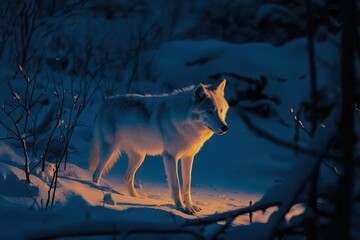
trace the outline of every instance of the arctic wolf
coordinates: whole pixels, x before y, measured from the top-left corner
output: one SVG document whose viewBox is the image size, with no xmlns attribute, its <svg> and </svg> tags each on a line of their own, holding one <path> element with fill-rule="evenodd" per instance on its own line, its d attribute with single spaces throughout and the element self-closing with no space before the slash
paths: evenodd
<svg viewBox="0 0 360 240">
<path fill-rule="evenodd" d="M 190 191 L 192 166 L 194 157 L 199 151 L 203 145 L 214 133 L 220 135 L 228 131 L 228 127 L 225 121 L 226 114 L 228 110 L 228 104 L 224 97 L 224 90 L 226 83 L 225 79 L 212 85 L 204 85 L 192 86 L 169 94 L 157 95 L 143 95 L 129 94 L 107 98 L 102 106 L 97 118 L 94 134 L 93 144 L 89 159 L 90 169 L 93 173 L 93 182 L 99 183 L 103 174 L 111 168 L 122 152 L 126 153 L 128 157 L 128 167 L 124 177 L 125 184 L 130 195 L 136 197 L 138 195 L 134 187 L 134 177 L 138 169 L 143 162 L 146 155 L 162 155 L 171 194 L 177 209 L 193 214 L 201 209 L 192 202 Z M 178 163 L 181 159 L 181 169 L 183 184 L 181 194 L 178 173 Z"/>
</svg>

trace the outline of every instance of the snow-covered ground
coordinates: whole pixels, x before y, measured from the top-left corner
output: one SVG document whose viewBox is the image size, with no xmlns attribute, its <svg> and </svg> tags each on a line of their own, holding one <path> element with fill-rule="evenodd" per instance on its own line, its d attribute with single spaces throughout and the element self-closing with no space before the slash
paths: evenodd
<svg viewBox="0 0 360 240">
<path fill-rule="evenodd" d="M 248 113 L 254 125 L 284 140 L 292 142 L 294 135 L 294 121 L 288 110 L 292 107 L 298 109 L 302 101 L 309 98 L 309 83 L 308 58 L 305 38 L 299 38 L 279 47 L 264 43 L 254 43 L 238 45 L 213 40 L 195 41 L 178 41 L 165 43 L 156 53 L 154 59 L 159 81 L 152 83 L 135 82 L 134 87 L 146 86 L 140 92 L 157 93 L 165 89 L 179 88 L 200 82 L 207 83 L 213 81 L 210 77 L 217 74 L 229 81 L 226 90 L 226 98 L 236 98 L 237 91 L 248 87 L 245 83 L 225 73 L 234 73 L 244 77 L 260 80 L 262 75 L 268 79 L 264 93 L 271 97 L 276 96 L 282 101 L 275 103 L 269 99 L 240 101 L 228 111 L 227 121 L 230 129 L 228 133 L 222 136 L 213 136 L 204 146 L 195 159 L 192 178 L 192 195 L 194 200 L 203 210 L 195 216 L 185 214 L 175 209 L 167 187 L 164 168 L 160 157 L 148 157 L 137 173 L 136 184 L 141 197 L 135 198 L 129 196 L 123 183 L 122 178 L 127 165 L 126 156 L 122 157 L 99 186 L 91 182 L 92 175 L 88 170 L 87 158 L 95 115 L 99 106 L 100 94 L 87 106 L 71 143 L 71 150 L 66 171 L 60 170 L 55 201 L 53 211 L 42 211 L 47 198 L 48 185 L 51 178 L 53 165 L 49 163 L 44 173 L 38 168 L 31 175 L 32 184 L 28 186 L 25 182 L 22 150 L 7 142 L 0 143 L 0 229 L 5 239 L 20 239 L 30 233 L 46 231 L 52 227 L 97 221 L 110 221 L 127 222 L 136 224 L 180 222 L 190 218 L 197 218 L 242 207 L 248 206 L 250 201 L 255 202 L 271 187 L 285 178 L 288 170 L 294 163 L 295 153 L 285 149 L 258 136 L 244 124 L 238 114 L 243 108 L 265 104 L 275 113 L 270 117 L 264 118 L 252 113 Z M 330 81 L 337 50 L 332 40 L 316 44 L 319 89 L 326 88 Z M 253 222 L 265 222 L 274 208 L 264 212 L 254 212 Z M 246 214 L 235 221 L 237 225 L 249 223 L 249 218 Z M 309 139 L 304 132 L 300 132 L 300 144 L 306 146 Z M 302 211 L 303 207 L 299 206 L 289 213 L 288 218 Z M 3 97 L 9 96 L 6 86 L 2 86 L 1 91 Z"/>
</svg>

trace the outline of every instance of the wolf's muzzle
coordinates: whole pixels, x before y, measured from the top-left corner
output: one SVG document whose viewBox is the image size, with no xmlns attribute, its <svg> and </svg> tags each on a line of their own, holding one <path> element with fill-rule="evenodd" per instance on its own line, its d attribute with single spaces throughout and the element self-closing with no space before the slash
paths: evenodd
<svg viewBox="0 0 360 240">
<path fill-rule="evenodd" d="M 223 133 L 227 132 L 229 128 L 228 127 L 227 125 L 223 125 L 221 129 Z"/>
<path fill-rule="evenodd" d="M 220 135 L 225 134 L 228 130 L 229 129 L 227 125 L 223 125 L 221 128 L 221 131 L 216 134 Z"/>
</svg>

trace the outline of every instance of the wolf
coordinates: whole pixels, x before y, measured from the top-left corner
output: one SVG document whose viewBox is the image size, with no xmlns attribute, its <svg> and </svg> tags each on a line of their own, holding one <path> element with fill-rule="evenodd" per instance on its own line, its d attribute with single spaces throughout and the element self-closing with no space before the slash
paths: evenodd
<svg viewBox="0 0 360 240">
<path fill-rule="evenodd" d="M 99 112 L 96 120 L 93 141 L 89 159 L 90 170 L 93 171 L 93 182 L 99 184 L 104 173 L 109 171 L 119 157 L 121 153 L 126 153 L 128 157 L 128 166 L 124 178 L 125 184 L 130 195 L 137 198 L 138 194 L 134 187 L 134 179 L 136 172 L 144 160 L 146 155 L 162 155 L 171 195 L 177 209 L 190 214 L 194 214 L 202 209 L 193 203 L 191 196 L 191 176 L 194 157 L 200 150 L 203 145 L 214 133 L 220 135 L 228 131 L 228 126 L 225 120 L 229 107 L 224 95 L 226 79 L 210 85 L 200 84 L 196 86 L 191 86 L 168 94 L 154 95 L 145 95 L 131 94 L 109 97 L 105 100 Z M 182 186 L 181 193 L 178 172 L 178 160 L 181 160 Z"/>
</svg>

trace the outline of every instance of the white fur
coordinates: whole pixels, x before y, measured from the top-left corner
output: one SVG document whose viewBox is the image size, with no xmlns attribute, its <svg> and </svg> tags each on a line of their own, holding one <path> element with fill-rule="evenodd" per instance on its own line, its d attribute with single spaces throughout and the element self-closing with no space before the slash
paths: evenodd
<svg viewBox="0 0 360 240">
<path fill-rule="evenodd" d="M 142 163 L 146 155 L 162 155 L 171 192 L 177 208 L 192 213 L 202 210 L 193 204 L 190 193 L 192 164 L 195 154 L 199 152 L 204 143 L 215 133 L 222 134 L 228 130 L 225 121 L 228 105 L 224 97 L 224 91 L 226 79 L 213 85 L 200 85 L 176 91 L 170 94 L 156 95 L 140 95 L 130 94 L 112 97 L 106 99 L 99 112 L 95 127 L 93 144 L 89 159 L 90 169 L 94 172 L 92 181 L 99 183 L 103 174 L 111 168 L 122 152 L 126 153 L 129 159 L 128 168 L 124 177 L 127 188 L 131 196 L 138 196 L 134 186 L 134 175 Z M 180 187 L 178 175 L 178 160 L 181 160 L 182 176 L 183 181 L 182 194 L 180 194 Z"/>
</svg>

